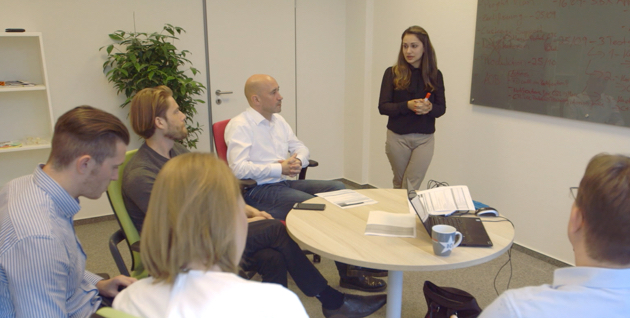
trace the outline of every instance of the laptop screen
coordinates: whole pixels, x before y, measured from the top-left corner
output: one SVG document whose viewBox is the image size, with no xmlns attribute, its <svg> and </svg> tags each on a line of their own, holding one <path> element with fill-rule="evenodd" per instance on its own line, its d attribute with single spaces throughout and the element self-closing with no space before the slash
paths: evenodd
<svg viewBox="0 0 630 318">
<path fill-rule="evenodd" d="M 427 219 L 429 218 L 429 214 L 424 207 L 424 206 L 420 200 L 420 196 L 418 195 L 416 196 L 410 200 L 412 205 L 414 209 L 421 220 L 422 223 L 426 223 Z"/>
</svg>

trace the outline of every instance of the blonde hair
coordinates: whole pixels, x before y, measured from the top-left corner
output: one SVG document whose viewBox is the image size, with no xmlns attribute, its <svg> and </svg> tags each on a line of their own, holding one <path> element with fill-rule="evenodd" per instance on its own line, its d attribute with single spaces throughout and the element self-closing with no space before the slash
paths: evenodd
<svg viewBox="0 0 630 318">
<path fill-rule="evenodd" d="M 168 98 L 173 96 L 172 90 L 166 86 L 161 85 L 156 87 L 143 89 L 136 94 L 131 101 L 130 116 L 131 125 L 134 132 L 145 139 L 151 138 L 155 131 L 155 118 L 157 117 L 166 118 L 166 113 L 169 107 Z"/>
<path fill-rule="evenodd" d="M 214 155 L 207 153 L 187 153 L 169 160 L 160 171 L 154 183 L 141 236 L 141 255 L 142 261 L 149 274 L 158 282 L 162 281 L 172 284 L 179 273 L 187 271 L 187 266 L 193 262 L 203 265 L 207 270 L 216 265 L 224 272 L 236 272 L 240 257 L 234 232 L 237 224 L 237 213 L 240 213 L 241 195 L 238 183 L 228 166 Z"/>
</svg>

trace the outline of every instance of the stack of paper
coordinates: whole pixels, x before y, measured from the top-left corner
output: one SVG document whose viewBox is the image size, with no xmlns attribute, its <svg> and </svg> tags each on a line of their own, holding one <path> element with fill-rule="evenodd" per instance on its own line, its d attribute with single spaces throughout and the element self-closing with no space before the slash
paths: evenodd
<svg viewBox="0 0 630 318">
<path fill-rule="evenodd" d="M 417 209 L 422 209 L 432 215 L 449 215 L 457 211 L 464 211 L 475 210 L 474 204 L 467 186 L 447 186 L 445 187 L 439 187 L 421 191 L 416 191 L 417 197 L 412 202 Z"/>
<path fill-rule="evenodd" d="M 315 195 L 323 198 L 341 208 L 349 208 L 367 205 L 374 204 L 378 202 L 372 199 L 353 190 L 345 189 L 343 190 L 334 191 L 322 193 L 318 193 Z"/>
<path fill-rule="evenodd" d="M 416 216 L 409 214 L 390 213 L 382 211 L 371 211 L 369 215 L 365 231 L 365 235 L 387 236 L 392 237 L 407 237 L 416 238 Z"/>
</svg>

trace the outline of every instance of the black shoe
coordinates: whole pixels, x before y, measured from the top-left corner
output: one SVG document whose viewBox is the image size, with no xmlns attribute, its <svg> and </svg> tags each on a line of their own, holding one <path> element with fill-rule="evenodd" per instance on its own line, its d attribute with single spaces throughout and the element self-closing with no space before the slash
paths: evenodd
<svg viewBox="0 0 630 318">
<path fill-rule="evenodd" d="M 364 275 L 361 275 L 357 277 L 352 277 L 340 278 L 340 286 L 346 288 L 359 290 L 367 292 L 380 292 L 385 290 L 387 286 L 386 282 L 383 280 Z"/>
<path fill-rule="evenodd" d="M 388 275 L 388 271 L 386 270 L 382 270 L 363 267 L 351 265 L 348 265 L 347 272 L 347 276 L 354 277 L 362 275 L 370 276 L 375 277 L 387 277 Z"/>
<path fill-rule="evenodd" d="M 340 318 L 344 317 L 349 318 L 362 318 L 370 315 L 386 304 L 387 298 L 385 294 L 366 296 L 348 294 L 344 294 L 344 300 L 343 304 L 340 308 L 333 310 L 322 308 L 323 313 L 326 318 Z"/>
</svg>

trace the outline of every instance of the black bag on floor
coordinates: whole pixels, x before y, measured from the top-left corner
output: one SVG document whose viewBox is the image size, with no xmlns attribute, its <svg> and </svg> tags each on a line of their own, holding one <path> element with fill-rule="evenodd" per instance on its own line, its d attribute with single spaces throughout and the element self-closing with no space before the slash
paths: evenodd
<svg viewBox="0 0 630 318">
<path fill-rule="evenodd" d="M 426 280 L 423 289 L 424 294 L 428 307 L 428 311 L 425 318 L 449 318 L 454 315 L 459 318 L 475 318 L 479 316 L 482 310 L 477 303 L 476 299 L 470 294 L 462 290 L 449 287 L 440 287 Z"/>
</svg>

